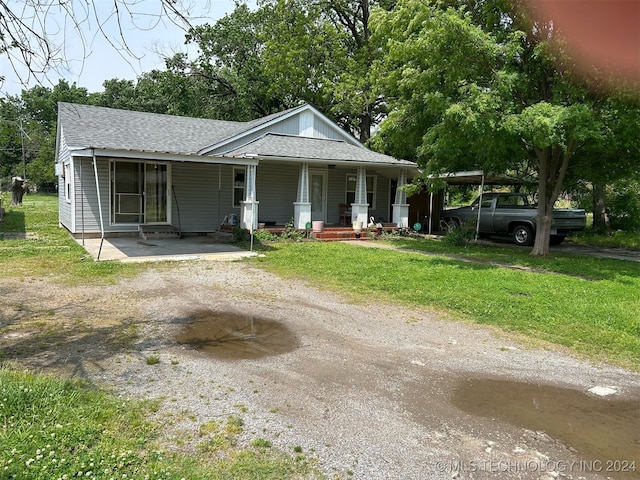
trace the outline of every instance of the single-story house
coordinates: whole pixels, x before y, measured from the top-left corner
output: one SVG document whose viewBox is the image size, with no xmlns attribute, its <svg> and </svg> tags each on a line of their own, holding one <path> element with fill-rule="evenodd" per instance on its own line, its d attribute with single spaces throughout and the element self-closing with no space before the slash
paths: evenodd
<svg viewBox="0 0 640 480">
<path fill-rule="evenodd" d="M 58 106 L 56 169 L 59 180 L 59 222 L 73 234 L 119 235 L 136 232 L 146 225 L 172 226 L 182 233 L 205 233 L 217 231 L 224 222 L 255 229 L 261 221 L 269 225 L 285 225 L 293 219 L 295 228 L 304 229 L 311 221 L 351 225 L 351 221 L 361 221 L 366 225 L 370 219 L 408 227 L 408 205 L 404 189 L 399 188 L 418 173 L 416 164 L 371 151 L 310 105 L 304 105 L 248 122 L 233 122 L 138 112 L 61 102 Z"/>
</svg>

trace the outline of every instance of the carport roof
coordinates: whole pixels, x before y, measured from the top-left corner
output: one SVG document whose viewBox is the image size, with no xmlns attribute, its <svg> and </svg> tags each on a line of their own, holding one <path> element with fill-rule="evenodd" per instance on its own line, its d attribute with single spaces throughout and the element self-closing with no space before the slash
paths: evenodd
<svg viewBox="0 0 640 480">
<path fill-rule="evenodd" d="M 523 179 L 503 174 L 498 174 L 486 172 L 480 170 L 475 171 L 466 171 L 460 172 L 444 173 L 437 175 L 431 175 L 430 178 L 436 178 L 442 180 L 449 185 L 522 185 L 528 183 Z"/>
</svg>

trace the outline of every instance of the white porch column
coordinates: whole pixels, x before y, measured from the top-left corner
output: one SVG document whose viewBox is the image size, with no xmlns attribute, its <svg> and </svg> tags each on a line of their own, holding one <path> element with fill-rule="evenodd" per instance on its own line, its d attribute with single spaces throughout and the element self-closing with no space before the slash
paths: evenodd
<svg viewBox="0 0 640 480">
<path fill-rule="evenodd" d="M 352 222 L 358 221 L 361 222 L 364 228 L 368 225 L 368 209 L 367 196 L 366 173 L 366 168 L 362 166 L 357 168 L 357 173 L 355 197 L 355 202 L 351 204 L 352 210 Z"/>
<path fill-rule="evenodd" d="M 398 179 L 395 200 L 394 204 L 392 204 L 392 222 L 396 224 L 399 227 L 409 227 L 409 205 L 407 202 L 406 190 L 402 187 L 407 184 L 407 169 L 403 168 L 400 172 Z"/>
<path fill-rule="evenodd" d="M 246 165 L 245 186 L 245 200 L 241 202 L 242 216 L 240 223 L 241 228 L 249 230 L 254 230 L 257 228 L 258 220 L 258 206 L 259 202 L 256 201 L 256 165 Z"/>
<path fill-rule="evenodd" d="M 305 162 L 301 164 L 299 175 L 297 197 L 296 202 L 294 202 L 294 227 L 297 229 L 305 229 L 307 223 L 311 222 L 311 203 L 309 200 L 309 174 L 308 163 Z"/>
</svg>

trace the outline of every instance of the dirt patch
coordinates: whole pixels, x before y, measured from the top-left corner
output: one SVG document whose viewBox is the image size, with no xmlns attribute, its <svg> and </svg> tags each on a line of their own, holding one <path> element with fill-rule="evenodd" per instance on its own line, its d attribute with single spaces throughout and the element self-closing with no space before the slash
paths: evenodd
<svg viewBox="0 0 640 480">
<path fill-rule="evenodd" d="M 263 437 L 285 452 L 300 451 L 318 459 L 318 465 L 332 478 L 384 479 L 517 478 L 640 478 L 638 458 L 625 458 L 640 446 L 637 400 L 640 396 L 640 375 L 623 369 L 585 363 L 557 352 L 528 349 L 485 328 L 445 321 L 425 311 L 372 302 L 357 306 L 336 295 L 315 289 L 298 281 L 284 280 L 243 263 L 192 262 L 154 268 L 114 286 L 64 288 L 43 280 L 6 282 L 2 287 L 0 345 L 4 358 L 47 372 L 83 377 L 126 397 L 163 399 L 157 419 L 166 425 L 163 440 L 166 449 L 189 451 L 197 447 L 199 426 L 215 418 L 237 415 L 245 421 L 240 446 Z M 632 449 L 600 450 L 600 446 L 573 440 L 598 436 L 601 431 L 626 431 L 606 441 L 631 443 Z M 587 392 L 594 386 L 611 386 L 616 394 L 600 399 Z M 559 421 L 571 410 L 579 410 L 568 423 Z M 271 344 L 288 347 L 259 352 Z M 152 356 L 161 360 L 152 366 L 145 360 Z M 556 405 L 564 407 L 553 417 Z M 200 328 L 215 323 L 214 330 Z M 629 471 L 634 460 L 636 471 Z"/>
</svg>

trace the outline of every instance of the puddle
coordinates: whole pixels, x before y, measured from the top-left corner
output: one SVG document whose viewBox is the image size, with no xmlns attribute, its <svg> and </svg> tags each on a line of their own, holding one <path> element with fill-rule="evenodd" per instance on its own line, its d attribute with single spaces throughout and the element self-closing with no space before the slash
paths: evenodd
<svg viewBox="0 0 640 480">
<path fill-rule="evenodd" d="M 289 352 L 298 347 L 298 341 L 295 335 L 285 326 L 274 320 L 228 313 L 208 312 L 196 315 L 194 321 L 185 327 L 176 338 L 177 343 L 189 345 L 201 352 L 217 358 L 233 360 L 242 359 L 254 359 Z"/>
<path fill-rule="evenodd" d="M 535 431 L 544 431 L 550 436 L 577 450 L 578 455 L 588 460 L 596 460 L 602 462 L 603 473 L 608 461 L 621 463 L 611 463 L 611 474 L 613 478 L 640 478 L 640 402 L 619 400 L 594 396 L 579 391 L 557 387 L 535 385 L 494 379 L 474 379 L 460 381 L 454 391 L 451 404 L 472 415 L 493 418 Z M 635 461 L 635 472 L 620 472 L 618 467 L 625 462 Z"/>
</svg>

